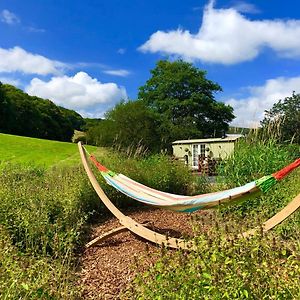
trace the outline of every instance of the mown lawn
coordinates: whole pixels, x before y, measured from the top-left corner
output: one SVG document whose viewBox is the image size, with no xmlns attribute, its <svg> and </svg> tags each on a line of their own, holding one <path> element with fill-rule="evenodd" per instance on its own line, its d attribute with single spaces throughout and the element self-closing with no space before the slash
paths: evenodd
<svg viewBox="0 0 300 300">
<path fill-rule="evenodd" d="M 48 140 L 19 136 L 4 134 L 0 134 L 0 164 L 4 162 L 40 166 L 48 168 L 52 166 L 60 166 L 75 165 L 80 163 L 80 159 L 77 144 L 71 143 Z M 96 152 L 98 153 L 104 151 L 92 146 L 87 146 L 88 151 Z"/>
</svg>

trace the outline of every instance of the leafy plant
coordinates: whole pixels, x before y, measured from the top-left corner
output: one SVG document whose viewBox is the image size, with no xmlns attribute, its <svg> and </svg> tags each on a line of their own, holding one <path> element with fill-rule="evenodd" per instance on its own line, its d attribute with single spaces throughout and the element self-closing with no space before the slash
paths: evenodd
<svg viewBox="0 0 300 300">
<path fill-rule="evenodd" d="M 227 239 L 225 233 L 213 225 L 208 232 L 200 234 L 197 238 L 198 250 L 190 253 L 180 251 L 173 253 L 164 254 L 149 270 L 137 276 L 131 288 L 124 294 L 124 298 L 137 299 L 297 299 L 300 295 L 300 290 L 298 282 L 300 278 L 300 263 L 298 258 L 299 244 L 295 243 L 293 248 L 271 235 L 265 236 L 258 235 L 250 239 Z"/>
<path fill-rule="evenodd" d="M 286 98 L 275 103 L 271 109 L 265 112 L 266 114 L 264 119 L 261 123 L 263 126 L 265 128 L 277 126 L 280 130 L 280 134 L 279 138 L 283 141 L 288 142 L 292 141 L 293 142 L 300 143 L 300 95 L 293 92 L 292 96 Z"/>
</svg>

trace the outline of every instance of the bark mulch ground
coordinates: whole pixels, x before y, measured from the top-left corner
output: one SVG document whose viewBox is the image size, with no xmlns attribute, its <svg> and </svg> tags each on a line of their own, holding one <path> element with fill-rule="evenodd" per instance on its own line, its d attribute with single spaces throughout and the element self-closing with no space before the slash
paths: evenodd
<svg viewBox="0 0 300 300">
<path fill-rule="evenodd" d="M 124 232 L 110 238 L 98 245 L 84 250 L 81 256 L 79 275 L 79 282 L 83 287 L 83 299 L 119 299 L 121 293 L 129 284 L 136 274 L 137 270 L 134 266 L 138 257 L 139 264 L 142 264 L 141 269 L 147 269 L 155 260 L 160 254 L 162 249 L 133 235 L 129 232 Z M 155 227 L 150 228 L 173 237 L 192 236 L 193 232 L 191 224 L 191 217 L 187 214 L 182 214 L 173 212 L 144 207 L 136 209 L 124 212 L 124 213 L 139 222 L 150 221 Z M 96 226 L 92 230 L 91 239 L 112 229 L 120 226 L 117 219 L 111 218 Z M 199 212 L 202 214 L 206 212 Z"/>
</svg>

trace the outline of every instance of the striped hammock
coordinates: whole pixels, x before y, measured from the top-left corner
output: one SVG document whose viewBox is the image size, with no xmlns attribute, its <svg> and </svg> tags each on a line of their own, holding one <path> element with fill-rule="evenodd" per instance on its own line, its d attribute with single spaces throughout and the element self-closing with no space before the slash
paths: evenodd
<svg viewBox="0 0 300 300">
<path fill-rule="evenodd" d="M 235 201 L 244 200 L 249 196 L 255 193 L 266 192 L 278 181 L 282 179 L 293 170 L 300 166 L 300 158 L 279 171 L 271 175 L 263 177 L 239 187 L 218 192 L 198 195 L 194 196 L 183 196 L 164 192 L 148 187 L 129 178 L 121 174 L 116 174 L 99 163 L 93 155 L 90 155 L 90 159 L 100 172 L 108 184 L 112 186 L 125 195 L 138 201 L 146 204 L 165 209 L 173 210 L 173 211 L 190 213 L 198 210 L 211 208 L 223 204 L 228 204 Z"/>
</svg>

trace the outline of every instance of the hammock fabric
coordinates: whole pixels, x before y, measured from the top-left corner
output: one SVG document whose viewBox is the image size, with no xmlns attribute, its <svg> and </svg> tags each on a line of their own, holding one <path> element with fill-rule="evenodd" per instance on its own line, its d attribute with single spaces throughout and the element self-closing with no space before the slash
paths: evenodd
<svg viewBox="0 0 300 300">
<path fill-rule="evenodd" d="M 218 192 L 192 196 L 185 196 L 167 193 L 153 189 L 135 181 L 121 174 L 117 174 L 111 171 L 99 163 L 93 155 L 89 156 L 93 163 L 101 173 L 107 183 L 129 197 L 143 203 L 165 209 L 181 212 L 185 212 L 190 213 L 198 210 L 211 208 L 223 204 L 228 204 L 235 201 L 242 200 L 255 193 L 266 192 L 275 184 L 286 176 L 295 169 L 300 166 L 300 158 L 272 175 L 266 176 L 239 187 Z"/>
</svg>

